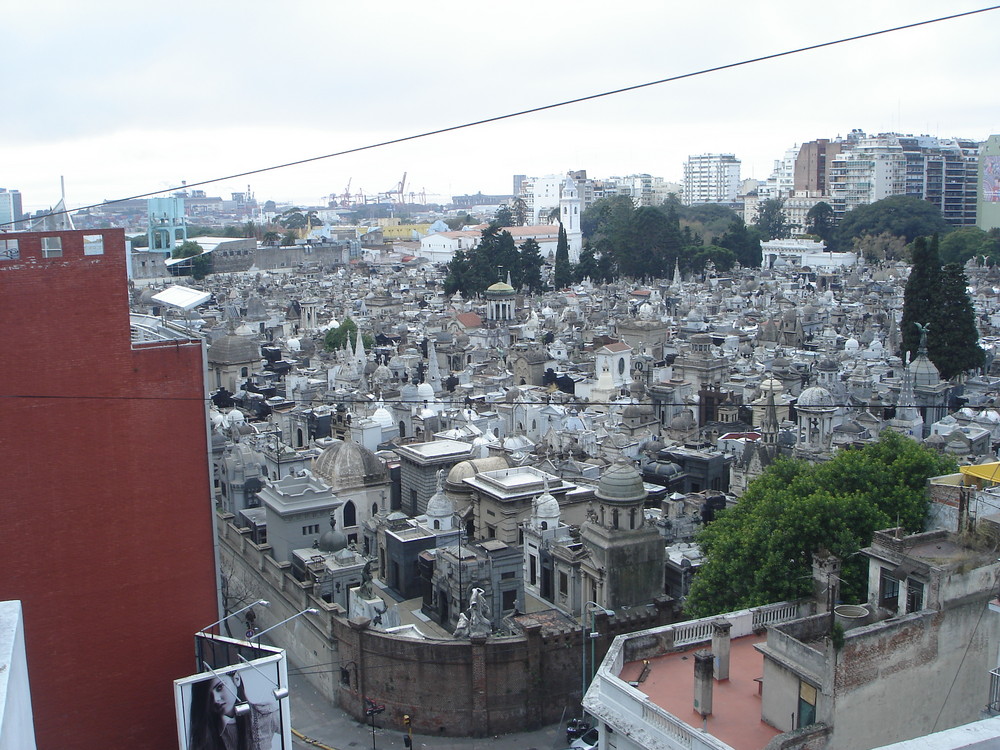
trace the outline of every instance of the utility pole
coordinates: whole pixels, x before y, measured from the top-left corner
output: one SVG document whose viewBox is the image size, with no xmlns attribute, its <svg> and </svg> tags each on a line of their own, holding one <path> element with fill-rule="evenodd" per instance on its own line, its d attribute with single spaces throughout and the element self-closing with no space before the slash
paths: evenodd
<svg viewBox="0 0 1000 750">
<path fill-rule="evenodd" d="M 369 698 L 365 698 L 365 714 L 371 718 L 372 738 L 372 750 L 376 750 L 376 746 L 375 731 L 376 727 L 375 722 L 375 716 L 385 711 L 385 704 L 379 704 Z"/>
</svg>

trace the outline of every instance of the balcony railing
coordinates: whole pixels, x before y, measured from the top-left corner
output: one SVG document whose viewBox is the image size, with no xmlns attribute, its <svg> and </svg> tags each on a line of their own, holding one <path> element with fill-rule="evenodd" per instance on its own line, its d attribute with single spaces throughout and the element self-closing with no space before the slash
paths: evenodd
<svg viewBox="0 0 1000 750">
<path fill-rule="evenodd" d="M 1000 668 L 991 670 L 990 675 L 989 697 L 987 707 L 992 714 L 1000 714 Z"/>
</svg>

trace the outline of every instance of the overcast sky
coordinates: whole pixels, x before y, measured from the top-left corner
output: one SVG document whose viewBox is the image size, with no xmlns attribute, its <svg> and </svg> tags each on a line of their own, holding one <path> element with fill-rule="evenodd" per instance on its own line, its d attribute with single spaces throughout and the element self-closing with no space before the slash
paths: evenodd
<svg viewBox="0 0 1000 750">
<path fill-rule="evenodd" d="M 838 4 L 784 0 L 682 2 L 678 0 L 445 2 L 246 1 L 242 3 L 180 0 L 158 5 L 113 0 L 8 2 L 0 24 L 0 45 L 6 62 L 0 88 L 0 187 L 21 189 L 26 209 L 46 208 L 57 201 L 62 174 L 70 207 L 127 196 L 302 159 L 854 35 L 983 7 L 987 2 L 911 0 L 847 0 Z M 513 174 L 543 175 L 585 168 L 593 178 L 645 172 L 679 182 L 687 154 L 730 151 L 743 161 L 743 177 L 765 178 L 786 149 L 804 141 L 847 134 L 852 128 L 983 139 L 1000 128 L 996 76 L 1000 63 L 1000 10 L 991 12 L 715 73 L 449 134 L 206 186 L 208 194 L 227 196 L 250 185 L 257 198 L 318 205 L 351 182 L 351 193 L 389 191 L 407 172 L 407 192 L 425 190 L 430 201 L 465 192 L 510 193 Z"/>
</svg>

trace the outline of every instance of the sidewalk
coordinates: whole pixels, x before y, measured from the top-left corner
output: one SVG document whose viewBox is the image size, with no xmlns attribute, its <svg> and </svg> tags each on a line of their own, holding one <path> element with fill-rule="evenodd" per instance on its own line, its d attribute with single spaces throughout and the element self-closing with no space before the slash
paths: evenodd
<svg viewBox="0 0 1000 750">
<path fill-rule="evenodd" d="M 304 676 L 289 675 L 292 727 L 307 737 L 337 750 L 365 750 L 372 747 L 372 732 L 370 724 L 362 724 L 338 708 L 332 707 L 308 681 Z M 483 738 L 466 738 L 413 735 L 413 750 L 484 750 L 488 748 L 495 750 L 555 750 L 566 747 L 564 726 L 555 724 L 536 731 Z M 402 731 L 375 727 L 375 750 L 405 750 Z M 318 747 L 293 736 L 292 748 L 301 749 Z"/>
</svg>

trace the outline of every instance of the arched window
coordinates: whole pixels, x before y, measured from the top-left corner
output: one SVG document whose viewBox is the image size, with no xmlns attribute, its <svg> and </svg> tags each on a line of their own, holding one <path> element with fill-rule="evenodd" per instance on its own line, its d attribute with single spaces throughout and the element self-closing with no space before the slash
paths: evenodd
<svg viewBox="0 0 1000 750">
<path fill-rule="evenodd" d="M 436 519 L 433 522 L 433 528 L 438 531 L 441 527 L 440 526 L 440 521 Z"/>
<path fill-rule="evenodd" d="M 303 447 L 304 443 L 304 437 L 303 432 L 301 428 L 297 428 L 296 433 L 296 447 Z"/>
<path fill-rule="evenodd" d="M 406 430 L 405 423 L 401 420 L 399 423 L 399 438 L 406 438 Z"/>
<path fill-rule="evenodd" d="M 541 530 L 547 530 L 548 526 L 546 521 L 541 521 L 540 526 Z"/>
<path fill-rule="evenodd" d="M 377 503 L 373 503 L 372 505 L 371 514 L 373 516 L 377 515 L 379 511 L 379 507 Z"/>
<path fill-rule="evenodd" d="M 240 376 L 243 377 L 247 377 L 248 375 L 248 368 L 246 367 L 242 367 L 240 371 Z"/>
<path fill-rule="evenodd" d="M 352 527 L 357 525 L 356 509 L 353 501 L 347 501 L 343 507 L 343 523 L 344 527 Z"/>
</svg>

